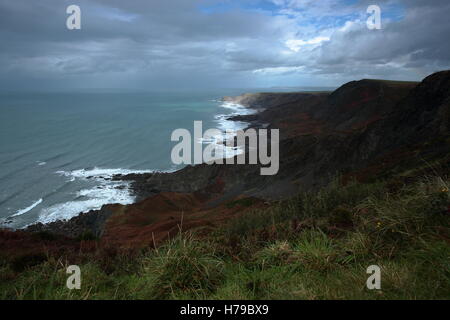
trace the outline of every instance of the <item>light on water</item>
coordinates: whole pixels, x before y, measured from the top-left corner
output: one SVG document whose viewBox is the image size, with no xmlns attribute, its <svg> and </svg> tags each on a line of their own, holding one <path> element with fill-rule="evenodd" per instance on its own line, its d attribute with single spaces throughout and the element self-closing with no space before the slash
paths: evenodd
<svg viewBox="0 0 450 320">
<path fill-rule="evenodd" d="M 68 219 L 80 213 L 101 208 L 104 204 L 113 203 L 129 204 L 135 200 L 127 182 L 110 181 L 113 175 L 175 169 L 170 160 L 170 152 L 173 144 L 170 140 L 171 132 L 177 128 L 190 128 L 195 120 L 202 120 L 205 127 L 237 130 L 245 128 L 245 123 L 226 120 L 229 116 L 253 112 L 236 104 L 221 102 L 220 97 L 242 93 L 225 90 L 207 93 L 78 93 L 0 94 L 0 140 L 1 144 L 0 159 L 0 224 L 7 227 L 20 228 L 39 221 L 44 223 L 62 219 Z M 198 143 L 218 143 L 213 136 L 210 142 L 201 141 Z"/>
</svg>

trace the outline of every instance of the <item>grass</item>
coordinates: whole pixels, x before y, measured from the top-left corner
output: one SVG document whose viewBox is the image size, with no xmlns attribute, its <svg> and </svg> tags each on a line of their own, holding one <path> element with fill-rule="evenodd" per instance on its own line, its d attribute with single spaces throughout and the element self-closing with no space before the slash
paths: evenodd
<svg viewBox="0 0 450 320">
<path fill-rule="evenodd" d="M 394 192 L 381 183 L 362 184 L 351 183 L 344 186 L 337 180 L 318 192 L 304 192 L 293 198 L 233 219 L 228 224 L 208 235 L 200 238 L 194 233 L 181 234 L 161 247 L 132 255 L 104 252 L 91 259 L 84 259 L 80 266 L 82 273 L 81 290 L 68 290 L 65 285 L 67 275 L 65 271 L 70 262 L 52 257 L 24 257 L 16 261 L 0 261 L 0 299 L 446 299 L 450 297 L 449 195 L 448 182 L 438 178 L 428 178 Z M 374 264 L 380 266 L 382 291 L 366 289 L 367 267 Z"/>
</svg>

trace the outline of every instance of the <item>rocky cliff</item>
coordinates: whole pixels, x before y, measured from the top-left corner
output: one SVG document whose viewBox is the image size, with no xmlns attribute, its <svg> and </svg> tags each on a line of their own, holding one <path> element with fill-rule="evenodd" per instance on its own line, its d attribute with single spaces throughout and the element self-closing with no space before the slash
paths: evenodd
<svg viewBox="0 0 450 320">
<path fill-rule="evenodd" d="M 364 80 L 347 83 L 332 93 L 272 93 L 250 94 L 226 99 L 258 110 L 258 114 L 234 117 L 235 120 L 248 121 L 252 127 L 266 127 L 280 130 L 280 170 L 276 176 L 260 176 L 259 165 L 205 165 L 189 166 L 176 172 L 121 176 L 114 178 L 133 181 L 133 189 L 139 198 L 139 203 L 128 206 L 108 206 L 101 211 L 99 218 L 93 218 L 94 213 L 84 214 L 72 221 L 45 226 L 33 226 L 30 230 L 48 230 L 74 236 L 87 229 L 109 242 L 130 246 L 153 243 L 155 239 L 162 240 L 182 226 L 186 228 L 210 227 L 219 224 L 231 216 L 278 199 L 292 196 L 299 191 L 318 188 L 326 184 L 339 173 L 349 179 L 380 179 L 387 176 L 403 177 L 402 172 L 413 170 L 426 174 L 428 170 L 448 169 L 450 93 L 450 71 L 444 71 L 429 76 L 420 83 L 376 80 Z M 430 169 L 430 162 L 435 166 Z"/>
</svg>

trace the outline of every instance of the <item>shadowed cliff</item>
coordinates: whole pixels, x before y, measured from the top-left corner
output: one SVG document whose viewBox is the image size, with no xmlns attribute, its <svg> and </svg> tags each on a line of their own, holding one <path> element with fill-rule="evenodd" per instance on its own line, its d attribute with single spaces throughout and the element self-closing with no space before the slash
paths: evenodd
<svg viewBox="0 0 450 320">
<path fill-rule="evenodd" d="M 450 71 L 443 71 L 430 76 L 420 83 L 377 80 L 364 80 L 347 83 L 333 92 L 273 93 L 248 94 L 226 99 L 258 110 L 258 114 L 234 117 L 234 120 L 248 121 L 253 128 L 280 129 L 280 170 L 276 176 L 261 176 L 259 165 L 205 165 L 189 166 L 176 172 L 121 176 L 114 179 L 133 180 L 133 189 L 139 199 L 138 203 L 129 206 L 113 205 L 106 206 L 101 210 L 82 215 L 67 222 L 57 222 L 47 225 L 35 225 L 28 229 L 33 231 L 47 230 L 73 236 L 79 235 L 83 230 L 88 230 L 112 243 L 122 244 L 127 246 L 153 244 L 178 232 L 182 224 L 184 230 L 192 228 L 212 228 L 235 215 L 262 203 L 290 197 L 302 190 L 316 190 L 326 185 L 337 175 L 343 176 L 345 180 L 373 181 L 387 178 L 394 179 L 400 184 L 406 179 L 437 170 L 447 168 L 449 149 L 448 138 L 450 86 Z M 240 199 L 253 199 L 249 206 L 229 208 L 229 204 Z M 415 172 L 408 176 L 403 172 Z"/>
</svg>

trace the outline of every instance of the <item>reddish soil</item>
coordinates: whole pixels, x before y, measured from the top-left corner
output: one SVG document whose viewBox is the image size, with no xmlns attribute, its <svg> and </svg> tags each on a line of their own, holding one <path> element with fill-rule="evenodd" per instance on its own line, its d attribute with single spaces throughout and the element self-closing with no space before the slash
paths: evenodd
<svg viewBox="0 0 450 320">
<path fill-rule="evenodd" d="M 45 232 L 34 233 L 19 231 L 0 230 L 0 259 L 11 261 L 24 257 L 28 259 L 47 257 L 64 258 L 73 263 L 90 256 L 106 254 L 110 256 L 109 250 L 113 249 L 114 254 L 135 252 L 139 249 L 151 249 L 182 232 L 195 229 L 200 236 L 209 233 L 213 228 L 225 223 L 238 214 L 244 214 L 249 210 L 267 206 L 263 201 L 253 198 L 245 198 L 239 197 L 216 206 L 210 206 L 208 199 L 198 194 L 170 193 L 161 193 L 135 204 L 126 206 L 118 205 L 111 205 L 114 213 L 107 223 L 104 234 L 99 241 L 91 240 L 85 241 L 49 234 Z"/>
<path fill-rule="evenodd" d="M 81 253 L 91 253 L 97 251 L 97 243 L 94 241 L 81 241 L 59 236 L 51 236 L 45 233 L 32 233 L 20 231 L 0 230 L 0 259 L 12 260 L 26 256 L 51 256 L 59 258 L 63 256 L 67 257 L 72 256 L 77 256 Z"/>
<path fill-rule="evenodd" d="M 134 248 L 153 247 L 183 231 L 195 229 L 201 232 L 206 232 L 219 225 L 224 223 L 237 214 L 242 213 L 251 209 L 264 206 L 262 200 L 252 199 L 251 205 L 245 206 L 238 204 L 234 205 L 232 200 L 213 207 L 209 206 L 209 201 L 198 194 L 191 194 L 167 192 L 158 194 L 143 201 L 132 205 L 117 207 L 114 214 L 108 221 L 101 242 L 107 244 L 124 248 Z"/>
</svg>

